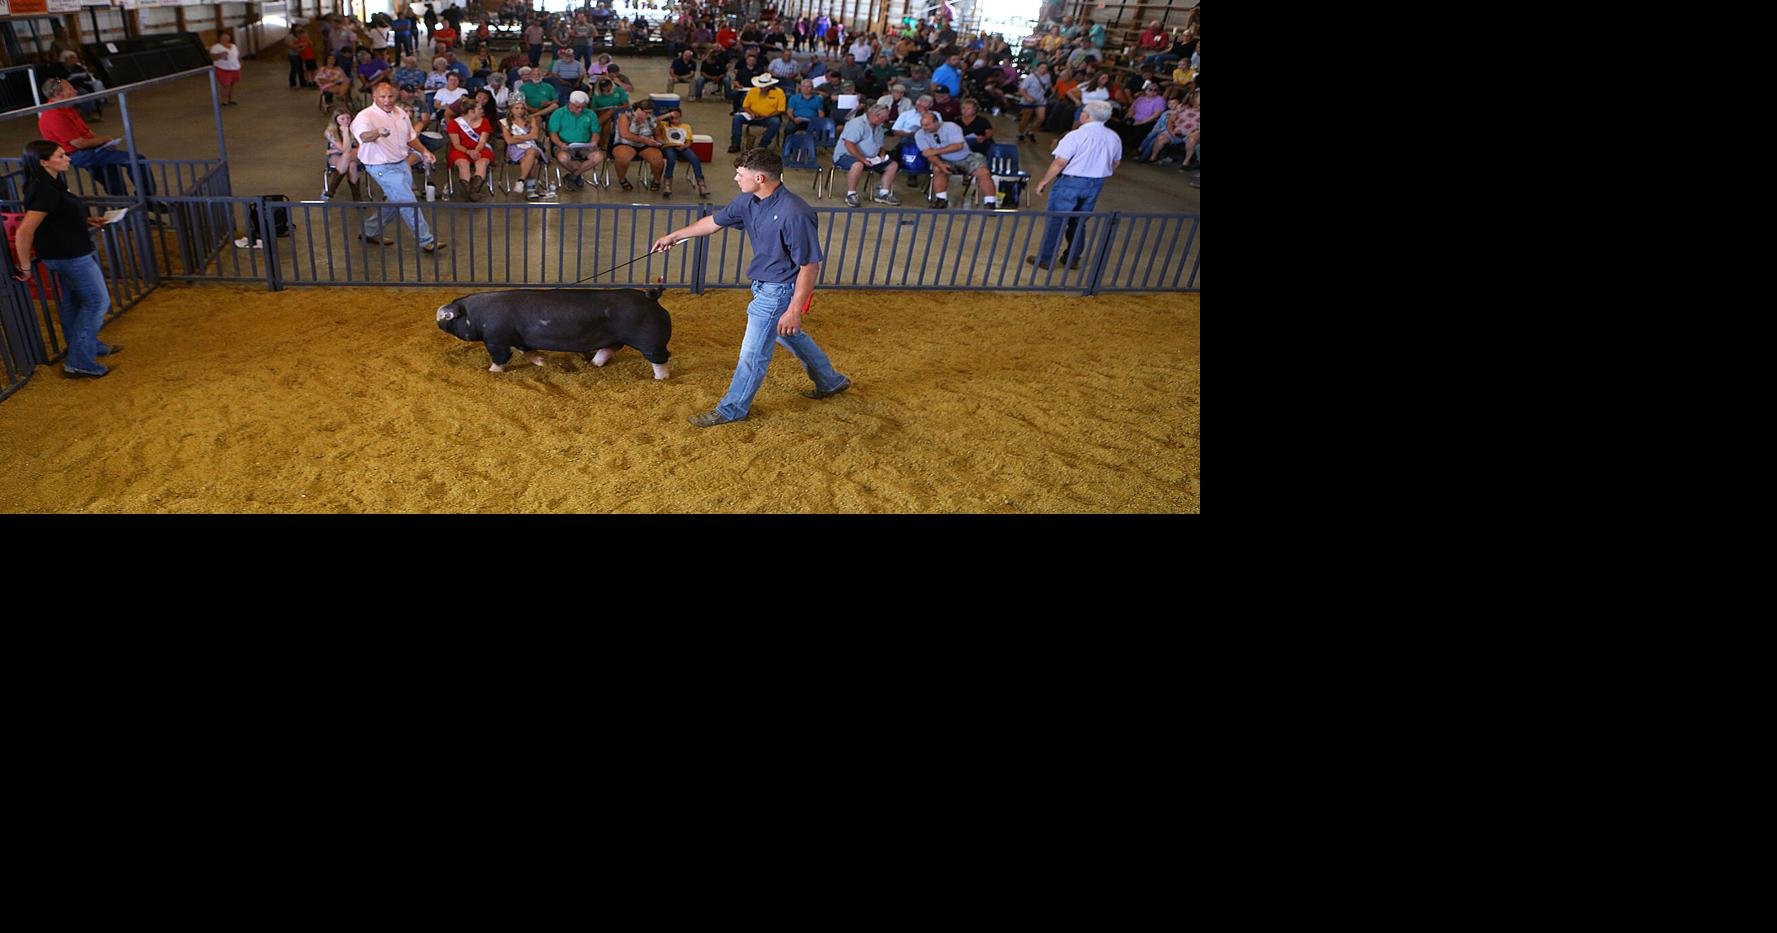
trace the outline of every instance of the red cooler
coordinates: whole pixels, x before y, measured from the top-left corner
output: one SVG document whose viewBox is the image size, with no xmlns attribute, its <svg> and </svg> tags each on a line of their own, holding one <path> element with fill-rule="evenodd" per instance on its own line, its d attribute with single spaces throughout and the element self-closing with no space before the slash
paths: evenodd
<svg viewBox="0 0 1777 933">
<path fill-rule="evenodd" d="M 714 154 L 713 137 L 707 135 L 693 134 L 691 148 L 703 165 L 707 166 L 712 163 Z"/>
</svg>

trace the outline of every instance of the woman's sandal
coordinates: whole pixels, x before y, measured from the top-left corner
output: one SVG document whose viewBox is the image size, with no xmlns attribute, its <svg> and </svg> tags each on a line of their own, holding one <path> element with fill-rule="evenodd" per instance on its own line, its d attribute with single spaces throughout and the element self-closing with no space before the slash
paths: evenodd
<svg viewBox="0 0 1777 933">
<path fill-rule="evenodd" d="M 711 195 L 704 181 L 697 181 L 697 186 L 700 197 L 707 198 Z"/>
<path fill-rule="evenodd" d="M 663 199 L 672 197 L 671 180 L 663 181 L 660 188 Z"/>
<path fill-rule="evenodd" d="M 633 184 L 625 177 L 620 179 L 620 186 L 623 191 L 633 191 Z"/>
</svg>

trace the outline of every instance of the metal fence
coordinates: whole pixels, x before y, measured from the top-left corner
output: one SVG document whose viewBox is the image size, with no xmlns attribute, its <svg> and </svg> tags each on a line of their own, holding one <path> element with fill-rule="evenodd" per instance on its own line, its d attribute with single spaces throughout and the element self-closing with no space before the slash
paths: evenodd
<svg viewBox="0 0 1777 933">
<path fill-rule="evenodd" d="M 60 281 L 41 266 L 31 287 L 13 280 L 14 263 L 9 245 L 0 264 L 0 275 L 4 275 L 4 300 L 0 300 L 0 361 L 4 368 L 5 381 L 0 386 L 0 400 L 22 385 L 36 365 L 54 362 L 66 351 L 58 314 Z M 101 228 L 95 245 L 113 302 L 110 315 L 119 314 L 136 304 L 158 284 L 149 257 L 151 219 L 134 210 L 119 221 Z M 0 211 L 17 213 L 21 206 L 15 202 L 0 202 Z"/>
<path fill-rule="evenodd" d="M 272 290 L 306 285 L 470 285 L 482 287 L 556 286 L 590 280 L 602 285 L 639 286 L 663 278 L 668 289 L 746 288 L 752 253 L 746 233 L 728 228 L 665 254 L 647 255 L 655 240 L 716 210 L 710 204 L 648 205 L 417 202 L 397 208 L 382 202 L 284 202 L 255 198 L 166 198 L 175 208 L 173 228 L 158 231 L 163 240 L 199 223 L 206 224 L 203 241 L 220 247 L 175 271 L 162 257 L 161 276 L 187 281 L 264 281 Z M 820 288 L 873 289 L 1009 290 L 1078 293 L 1201 289 L 1200 214 L 1064 213 L 964 210 L 815 208 L 825 257 Z M 1050 222 L 1072 227 L 1047 271 L 1029 264 Z M 411 220 L 417 216 L 448 249 L 422 254 Z M 365 220 L 380 210 L 386 215 L 380 234 L 396 241 L 390 246 L 365 241 Z M 274 212 L 288 213 L 288 236 L 271 237 Z M 1079 244 L 1069 264 L 1060 261 L 1069 240 Z M 226 217 L 237 224 L 234 237 L 223 233 Z M 257 214 L 259 229 L 248 235 L 247 218 Z"/>
<path fill-rule="evenodd" d="M 75 168 L 63 174 L 71 192 L 81 197 L 95 213 L 121 207 L 130 209 L 123 219 L 100 230 L 96 247 L 113 302 L 108 317 L 125 312 L 161 282 L 162 271 L 204 269 L 219 261 L 225 236 L 233 236 L 233 222 L 226 207 L 216 208 L 213 197 L 230 195 L 227 152 L 214 67 L 204 66 L 55 103 L 39 103 L 0 114 L 0 122 L 33 119 L 50 107 L 115 101 L 121 118 L 121 151 L 129 154 L 132 196 L 110 196 L 99 188 L 91 170 Z M 12 394 L 28 379 L 37 365 L 56 362 L 66 352 L 57 309 L 58 277 L 42 273 L 30 288 L 11 279 L 14 250 L 7 242 L 0 270 L 7 277 L 0 284 L 0 364 L 6 381 L 0 384 L 0 400 Z M 146 160 L 137 149 L 128 95 L 143 89 L 193 80 L 208 83 L 218 157 L 198 160 Z M 22 160 L 0 157 L 0 211 L 21 211 Z"/>
</svg>

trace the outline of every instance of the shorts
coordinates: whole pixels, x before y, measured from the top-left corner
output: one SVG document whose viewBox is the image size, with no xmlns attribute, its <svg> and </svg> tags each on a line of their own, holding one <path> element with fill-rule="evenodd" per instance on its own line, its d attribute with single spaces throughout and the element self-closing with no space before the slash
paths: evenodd
<svg viewBox="0 0 1777 933">
<path fill-rule="evenodd" d="M 597 145 L 570 145 L 566 150 L 567 157 L 572 161 L 586 161 L 599 151 Z"/>
<path fill-rule="evenodd" d="M 847 152 L 843 152 L 834 157 L 833 164 L 836 169 L 849 171 L 849 167 L 860 162 Z M 887 160 L 876 165 L 864 163 L 866 171 L 875 172 L 882 172 L 898 163 L 892 157 Z"/>
<path fill-rule="evenodd" d="M 522 144 L 513 144 L 508 146 L 507 151 L 508 159 L 510 164 L 517 164 L 521 162 L 526 152 L 534 148 L 534 144 L 524 143 Z"/>
<path fill-rule="evenodd" d="M 954 171 L 958 171 L 966 175 L 987 167 L 987 160 L 981 153 L 969 152 L 965 158 L 957 161 L 945 161 L 946 169 Z"/>
<path fill-rule="evenodd" d="M 241 69 L 229 70 L 218 67 L 216 69 L 218 84 L 223 87 L 230 86 L 240 81 L 242 74 Z"/>
</svg>

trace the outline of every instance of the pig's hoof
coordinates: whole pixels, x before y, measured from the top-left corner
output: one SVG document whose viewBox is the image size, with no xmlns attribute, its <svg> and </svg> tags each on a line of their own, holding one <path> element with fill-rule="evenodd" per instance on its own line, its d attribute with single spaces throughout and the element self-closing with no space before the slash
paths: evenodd
<svg viewBox="0 0 1777 933">
<path fill-rule="evenodd" d="M 497 373 L 501 373 L 505 371 L 505 369 L 502 365 L 494 364 L 489 367 L 489 372 Z"/>
<path fill-rule="evenodd" d="M 611 359 L 615 351 L 609 348 L 601 348 L 592 356 L 592 361 L 595 366 L 602 367 Z"/>
<path fill-rule="evenodd" d="M 652 364 L 655 380 L 664 380 L 670 378 L 670 370 L 666 365 Z"/>
<path fill-rule="evenodd" d="M 526 358 L 531 364 L 540 367 L 545 366 L 545 357 L 540 353 L 527 353 Z"/>
</svg>

